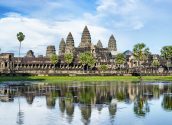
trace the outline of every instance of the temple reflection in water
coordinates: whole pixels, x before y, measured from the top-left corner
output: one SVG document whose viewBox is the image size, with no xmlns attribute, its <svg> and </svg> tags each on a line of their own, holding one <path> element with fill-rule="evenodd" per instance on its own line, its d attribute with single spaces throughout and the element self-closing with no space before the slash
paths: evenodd
<svg viewBox="0 0 172 125">
<path fill-rule="evenodd" d="M 84 124 L 89 124 L 93 109 L 95 109 L 100 113 L 104 108 L 108 108 L 110 118 L 113 119 L 118 112 L 118 103 L 125 102 L 125 104 L 129 105 L 133 104 L 133 111 L 136 115 L 140 117 L 144 117 L 148 113 L 151 111 L 150 105 L 149 101 L 158 99 L 161 97 L 163 98 L 161 107 L 165 110 L 172 111 L 172 84 L 150 84 L 142 83 L 138 84 L 132 83 L 105 83 L 91 83 L 87 84 L 83 83 L 59 84 L 29 84 L 31 83 L 25 84 L 18 84 L 1 85 L 0 90 L 0 102 L 13 102 L 15 98 L 19 97 L 24 97 L 29 105 L 33 105 L 35 97 L 45 97 L 47 108 L 50 110 L 58 106 L 61 113 L 67 115 L 69 124 L 73 120 L 73 116 L 76 107 L 78 107 L 81 115 L 81 119 Z"/>
</svg>

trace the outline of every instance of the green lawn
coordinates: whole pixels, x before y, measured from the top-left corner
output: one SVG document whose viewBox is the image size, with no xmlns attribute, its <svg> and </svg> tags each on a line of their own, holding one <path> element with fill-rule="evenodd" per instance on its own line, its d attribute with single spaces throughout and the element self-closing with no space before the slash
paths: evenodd
<svg viewBox="0 0 172 125">
<path fill-rule="evenodd" d="M 139 81 L 139 78 L 135 76 L 22 76 L 24 77 L 20 76 L 15 76 L 11 77 L 1 76 L 0 78 L 0 82 L 7 81 L 39 81 L 54 82 L 58 82 L 75 81 L 86 81 L 84 82 L 89 81 L 87 82 L 92 81 Z M 172 76 L 144 76 L 143 79 L 143 81 L 172 81 Z"/>
</svg>

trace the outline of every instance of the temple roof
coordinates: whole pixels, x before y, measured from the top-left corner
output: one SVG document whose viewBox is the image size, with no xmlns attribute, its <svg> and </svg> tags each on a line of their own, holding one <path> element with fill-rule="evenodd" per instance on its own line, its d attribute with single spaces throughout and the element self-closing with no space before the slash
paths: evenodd
<svg viewBox="0 0 172 125">
<path fill-rule="evenodd" d="M 34 52 L 31 50 L 29 50 L 26 55 L 26 57 L 35 57 Z"/>
<path fill-rule="evenodd" d="M 64 38 L 62 38 L 60 43 L 59 46 L 59 55 L 64 54 L 65 53 L 65 49 L 66 45 Z"/>
<path fill-rule="evenodd" d="M 85 27 L 82 34 L 81 41 L 80 45 L 78 46 L 83 48 L 86 47 L 90 47 L 91 45 L 91 36 L 89 31 L 87 27 L 86 25 Z"/>
<path fill-rule="evenodd" d="M 113 35 L 111 35 L 108 43 L 108 49 L 111 51 L 117 51 L 116 41 Z"/>
<path fill-rule="evenodd" d="M 66 46 L 73 46 L 74 48 L 74 40 L 71 32 L 69 32 L 69 33 L 66 40 Z"/>
<path fill-rule="evenodd" d="M 59 47 L 65 46 L 65 42 L 64 38 L 62 38 L 60 43 Z"/>
<path fill-rule="evenodd" d="M 99 40 L 97 43 L 97 47 L 102 48 L 103 48 L 102 42 Z"/>
</svg>

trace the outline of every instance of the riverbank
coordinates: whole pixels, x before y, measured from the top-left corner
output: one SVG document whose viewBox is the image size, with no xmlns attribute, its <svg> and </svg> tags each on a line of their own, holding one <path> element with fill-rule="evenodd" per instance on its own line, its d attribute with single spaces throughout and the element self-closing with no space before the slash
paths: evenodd
<svg viewBox="0 0 172 125">
<path fill-rule="evenodd" d="M 133 76 L 10 76 L 12 77 L 6 76 L 1 76 L 0 78 L 0 82 L 11 81 L 42 81 L 55 83 L 56 82 L 79 81 L 83 82 L 96 81 L 139 81 L 139 77 Z M 172 76 L 144 76 L 142 77 L 143 81 L 165 81 L 172 82 Z"/>
</svg>

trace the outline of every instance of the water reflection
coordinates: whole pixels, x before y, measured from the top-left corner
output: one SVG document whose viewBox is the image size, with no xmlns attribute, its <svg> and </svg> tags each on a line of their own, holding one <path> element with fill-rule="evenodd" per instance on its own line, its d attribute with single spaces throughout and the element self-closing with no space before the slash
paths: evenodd
<svg viewBox="0 0 172 125">
<path fill-rule="evenodd" d="M 17 123 L 16 121 L 17 125 L 23 125 L 24 123 L 24 112 L 20 111 L 19 111 L 17 115 Z"/>
<path fill-rule="evenodd" d="M 17 85 L 13 84 L 5 85 L 1 85 L 0 90 L 0 102 L 14 102 L 14 98 L 16 98 L 20 92 L 20 96 L 25 98 L 27 103 L 32 106 L 36 97 L 45 97 L 47 109 L 52 110 L 57 108 L 55 107 L 59 107 L 60 112 L 64 117 L 66 114 L 67 121 L 70 125 L 76 116 L 75 111 L 77 106 L 81 113 L 76 115 L 81 115 L 81 119 L 82 123 L 86 125 L 91 123 L 91 120 L 93 109 L 95 109 L 100 113 L 107 107 L 111 121 L 114 121 L 116 115 L 118 115 L 118 111 L 121 103 L 128 105 L 133 104 L 133 112 L 136 116 L 140 117 L 145 117 L 151 111 L 150 100 L 158 100 L 163 97 L 161 106 L 163 110 L 172 111 L 172 84 L 136 84 L 128 83 L 130 84 L 124 83 L 96 83 L 88 84 L 80 83 L 62 84 L 29 84 Z M 19 109 L 17 116 L 17 123 L 20 125 L 24 124 L 24 113 Z M 40 98 L 43 99 L 45 98 Z"/>
<path fill-rule="evenodd" d="M 165 94 L 163 99 L 162 106 L 165 110 L 170 111 L 172 111 L 172 94 L 170 92 L 169 94 Z"/>
<path fill-rule="evenodd" d="M 150 109 L 149 110 L 149 106 L 147 98 L 146 98 L 143 96 L 138 96 L 135 101 L 134 104 L 134 111 L 136 115 L 141 116 L 145 116 L 146 114 L 147 113 L 148 113 Z"/>
</svg>

